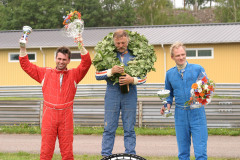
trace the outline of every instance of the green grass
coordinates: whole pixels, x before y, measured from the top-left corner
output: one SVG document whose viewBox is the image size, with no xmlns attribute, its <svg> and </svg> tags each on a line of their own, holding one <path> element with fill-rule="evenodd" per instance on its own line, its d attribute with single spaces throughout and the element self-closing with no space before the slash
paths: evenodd
<svg viewBox="0 0 240 160">
<path fill-rule="evenodd" d="M 32 154 L 24 152 L 12 153 L 1 153 L 0 151 L 0 160 L 39 160 L 39 154 Z M 74 159 L 77 160 L 100 160 L 102 157 L 99 155 L 74 155 Z M 141 156 L 144 158 L 148 160 L 178 160 L 178 158 L 176 157 L 159 157 Z M 239 158 L 223 158 L 209 157 L 208 160 L 240 160 Z M 59 154 L 54 154 L 53 159 L 51 160 L 59 160 L 61 159 L 61 155 Z M 192 156 L 191 159 L 192 160 L 196 159 Z"/>
<path fill-rule="evenodd" d="M 40 155 L 38 154 L 34 154 L 23 152 L 20 152 L 16 153 L 0 153 L 0 160 L 39 160 Z M 74 155 L 74 159 L 77 160 L 100 160 L 101 158 L 101 156 L 99 155 Z M 59 160 L 61 159 L 61 155 L 59 154 L 54 154 L 53 158 L 51 159 L 54 160 Z"/>
<path fill-rule="evenodd" d="M 8 100 L 13 101 L 20 101 L 23 100 L 21 101 L 28 100 L 43 100 L 43 98 L 31 97 L 0 97 L 0 101 L 10 101 Z"/>
<path fill-rule="evenodd" d="M 36 126 L 26 125 L 28 124 L 22 124 L 22 125 L 2 126 L 0 126 L 0 134 L 41 134 L 41 132 L 40 127 Z M 135 129 L 136 135 L 171 135 L 175 136 L 175 129 L 173 128 L 149 128 L 145 127 L 141 128 L 136 127 Z M 209 128 L 208 130 L 209 136 L 213 135 L 232 136 L 240 136 L 240 128 Z M 77 135 L 102 135 L 103 131 L 103 127 L 75 127 L 74 130 L 74 134 Z M 116 135 L 123 135 L 123 131 L 124 132 L 122 127 L 118 127 L 117 132 L 116 130 Z"/>
<path fill-rule="evenodd" d="M 214 94 L 213 99 L 240 99 L 240 97 L 236 97 L 226 96 L 221 96 L 215 95 Z"/>
</svg>

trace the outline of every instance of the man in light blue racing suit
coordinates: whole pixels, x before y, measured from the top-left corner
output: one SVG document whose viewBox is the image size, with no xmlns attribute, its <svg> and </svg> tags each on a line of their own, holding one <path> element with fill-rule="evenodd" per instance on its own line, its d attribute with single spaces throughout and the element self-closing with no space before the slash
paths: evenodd
<svg viewBox="0 0 240 160">
<path fill-rule="evenodd" d="M 109 69 L 101 71 L 96 71 L 96 80 L 106 80 L 107 86 L 105 97 L 105 102 L 104 125 L 104 130 L 102 142 L 102 149 L 101 153 L 103 157 L 107 156 L 112 155 L 113 145 L 114 147 L 115 134 L 118 124 L 120 112 L 121 111 L 124 133 L 124 139 L 125 153 L 132 154 L 136 154 L 135 150 L 136 142 L 136 137 L 134 129 L 136 118 L 137 96 L 137 92 L 136 85 L 140 84 L 145 83 L 146 79 L 141 79 L 137 77 L 132 77 L 126 73 L 126 77 L 119 77 L 119 83 L 113 84 L 115 83 L 108 78 L 117 73 L 124 73 L 124 68 L 116 65 Z M 116 51 L 117 56 L 122 63 L 127 67 L 127 62 L 133 59 L 134 57 L 128 49 L 129 36 L 126 31 L 119 29 L 114 33 L 113 38 L 114 42 L 117 52 Z M 121 93 L 120 86 L 129 84 L 129 92 L 125 94 Z"/>
<path fill-rule="evenodd" d="M 166 106 L 170 110 L 173 101 L 173 97 L 175 97 L 175 128 L 178 147 L 178 156 L 179 160 L 190 160 L 191 135 L 193 140 L 194 152 L 196 160 L 207 160 L 207 146 L 208 134 L 206 116 L 204 107 L 197 108 L 191 110 L 189 106 L 184 106 L 186 101 L 190 100 L 191 95 L 190 92 L 192 84 L 197 81 L 198 77 L 201 73 L 206 73 L 203 67 L 197 64 L 189 64 L 186 60 L 186 52 L 185 47 L 181 42 L 176 42 L 171 46 L 170 50 L 171 54 L 171 58 L 176 62 L 176 66 L 168 70 L 166 74 L 165 83 L 165 89 L 170 90 L 170 95 L 167 99 L 167 103 L 165 107 L 163 106 L 161 110 L 161 114 L 163 114 Z"/>
</svg>

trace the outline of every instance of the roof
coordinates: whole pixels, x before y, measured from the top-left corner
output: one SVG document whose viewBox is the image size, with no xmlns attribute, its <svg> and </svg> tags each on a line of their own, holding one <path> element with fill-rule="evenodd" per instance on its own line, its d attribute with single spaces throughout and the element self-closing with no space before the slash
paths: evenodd
<svg viewBox="0 0 240 160">
<path fill-rule="evenodd" d="M 162 25 L 140 26 L 132 26 L 110 27 L 93 27 L 85 28 L 83 34 L 84 45 L 88 47 L 89 46 L 94 46 L 105 37 L 108 33 L 113 32 L 117 29 L 125 29 L 131 31 L 135 31 L 142 35 L 145 35 L 148 40 L 150 44 L 154 45 L 167 44 L 172 44 L 173 42 L 180 41 L 186 44 L 198 44 L 221 43 L 240 43 L 240 23 L 212 23 L 210 24 L 198 24 L 176 25 Z M 66 37 L 61 29 L 50 29 L 46 30 L 41 29 L 35 30 L 33 29 L 32 33 L 29 35 L 29 39 L 28 48 L 53 47 L 58 47 L 64 45 L 70 47 L 75 47 L 76 45 L 72 37 Z M 20 30 L 10 30 L 8 31 L 0 31 L 0 49 L 19 48 L 19 40 L 23 32 Z"/>
</svg>

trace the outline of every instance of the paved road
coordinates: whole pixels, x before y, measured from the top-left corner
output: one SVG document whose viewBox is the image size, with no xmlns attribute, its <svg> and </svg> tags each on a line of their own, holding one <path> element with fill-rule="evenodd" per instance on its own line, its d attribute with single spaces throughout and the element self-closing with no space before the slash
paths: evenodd
<svg viewBox="0 0 240 160">
<path fill-rule="evenodd" d="M 137 155 L 144 156 L 177 156 L 177 145 L 175 136 L 137 136 L 137 144 L 136 149 Z M 33 153 L 39 153 L 40 149 L 41 139 L 41 135 L 33 135 L 13 134 L 7 135 L 9 134 L 0 134 L 0 152 L 17 152 L 21 151 Z M 213 157 L 219 157 L 238 158 L 240 159 L 240 136 L 209 136 L 208 143 L 208 156 Z M 96 154 L 94 155 L 100 154 L 101 148 L 101 142 L 102 136 L 88 135 L 74 135 L 74 154 Z M 113 153 L 123 153 L 124 151 L 123 136 L 117 136 L 115 142 Z M 55 149 L 55 153 L 59 153 L 59 146 L 57 141 Z M 193 147 L 191 150 L 191 155 L 193 155 Z"/>
</svg>

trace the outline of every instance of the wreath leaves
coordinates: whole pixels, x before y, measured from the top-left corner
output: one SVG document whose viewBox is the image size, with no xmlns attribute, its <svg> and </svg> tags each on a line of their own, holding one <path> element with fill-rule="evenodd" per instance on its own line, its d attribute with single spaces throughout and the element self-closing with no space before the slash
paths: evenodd
<svg viewBox="0 0 240 160">
<path fill-rule="evenodd" d="M 147 73 L 151 71 L 155 71 L 154 64 L 155 63 L 157 59 L 155 53 L 154 48 L 152 45 L 148 44 L 148 41 L 145 36 L 141 35 L 136 32 L 129 31 L 127 30 L 130 40 L 128 46 L 128 48 L 135 57 L 134 59 L 128 62 L 128 66 L 124 66 L 124 69 L 126 73 L 133 77 L 139 77 L 143 79 L 147 74 Z M 117 57 L 116 50 L 113 39 L 113 34 L 112 32 L 105 36 L 103 40 L 99 42 L 98 43 L 95 48 L 96 53 L 94 57 L 92 62 L 97 71 L 101 71 L 104 70 L 109 69 L 116 65 L 121 65 L 121 63 Z M 110 79 L 116 83 L 117 83 L 119 78 L 120 74 L 114 74 Z"/>
</svg>

